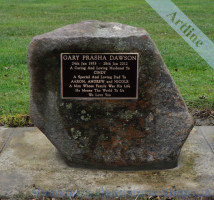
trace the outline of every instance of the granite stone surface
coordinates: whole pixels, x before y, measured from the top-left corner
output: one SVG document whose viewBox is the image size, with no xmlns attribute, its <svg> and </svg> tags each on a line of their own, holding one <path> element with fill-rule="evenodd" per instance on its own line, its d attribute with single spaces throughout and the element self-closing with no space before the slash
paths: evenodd
<svg viewBox="0 0 214 200">
<path fill-rule="evenodd" d="M 129 170 L 143 170 L 173 168 L 177 166 L 177 162 L 181 148 L 193 127 L 193 121 L 181 96 L 176 85 L 171 76 L 157 48 L 147 32 L 143 29 L 117 23 L 112 23 L 96 21 L 85 21 L 80 23 L 69 25 L 39 36 L 34 37 L 29 45 L 27 59 L 31 85 L 30 100 L 30 115 L 34 123 L 48 138 L 68 161 L 71 165 L 98 168 Z M 109 99 L 96 100 L 64 99 L 61 98 L 60 65 L 60 53 L 139 53 L 139 66 L 138 99 L 119 99 L 121 100 Z"/>
</svg>

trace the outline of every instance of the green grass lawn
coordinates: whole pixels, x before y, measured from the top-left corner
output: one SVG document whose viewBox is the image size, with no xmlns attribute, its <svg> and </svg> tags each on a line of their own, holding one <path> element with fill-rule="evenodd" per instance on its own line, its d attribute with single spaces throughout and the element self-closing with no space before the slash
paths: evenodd
<svg viewBox="0 0 214 200">
<path fill-rule="evenodd" d="M 146 29 L 156 44 L 178 87 L 187 104 L 191 108 L 205 108 L 214 109 L 214 71 L 175 31 L 143 0 L 45 0 L 0 0 L 0 117 L 5 115 L 28 114 L 29 94 L 29 80 L 26 62 L 26 55 L 28 46 L 33 36 L 45 33 L 68 24 L 79 22 L 85 20 L 97 20 L 118 22 Z M 173 0 L 176 4 L 214 43 L 214 0 Z"/>
</svg>

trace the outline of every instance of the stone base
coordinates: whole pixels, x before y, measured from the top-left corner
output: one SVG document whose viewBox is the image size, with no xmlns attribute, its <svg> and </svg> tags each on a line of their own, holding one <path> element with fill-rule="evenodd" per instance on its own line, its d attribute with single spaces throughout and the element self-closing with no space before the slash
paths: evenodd
<svg viewBox="0 0 214 200">
<path fill-rule="evenodd" d="M 133 171 L 152 170 L 157 170 L 172 169 L 178 166 L 178 160 L 164 161 L 163 161 L 156 163 L 151 163 L 151 164 L 147 162 L 141 164 L 137 166 L 114 166 L 100 165 L 95 163 L 85 164 L 80 164 L 85 162 L 83 161 L 72 159 L 72 162 L 68 161 L 66 157 L 65 160 L 65 161 L 68 166 L 75 168 L 83 168 L 101 170 L 109 170 L 118 171 L 116 170 L 123 171 Z"/>
<path fill-rule="evenodd" d="M 40 188 L 40 198 L 42 200 L 41 191 L 61 191 L 63 190 L 72 191 L 71 196 L 76 190 L 80 196 L 84 192 L 84 196 L 90 198 L 86 195 L 95 194 L 94 199 L 111 199 L 110 196 L 98 197 L 97 191 L 104 191 L 104 195 L 109 195 L 108 190 L 112 196 L 114 191 L 131 191 L 133 196 L 124 199 L 136 199 L 137 194 L 136 191 L 145 192 L 150 192 L 157 191 L 157 195 L 166 195 L 164 199 L 175 196 L 179 199 L 185 199 L 184 192 L 188 195 L 187 190 L 190 196 L 197 195 L 210 195 L 214 197 L 214 169 L 213 165 L 214 161 L 214 127 L 197 127 L 193 129 L 183 147 L 179 158 L 178 167 L 166 170 L 137 171 L 101 170 L 69 167 L 62 158 L 58 151 L 43 134 L 36 127 L 28 128 L 14 128 L 4 129 L 0 127 L 0 197 L 15 199 L 29 197 L 25 199 L 32 199 L 32 192 L 37 195 Z M 173 191 L 167 195 L 166 191 Z M 51 193 L 53 198 L 58 198 Z M 85 192 L 90 190 L 90 193 Z M 142 199 L 139 196 L 137 199 Z"/>
</svg>

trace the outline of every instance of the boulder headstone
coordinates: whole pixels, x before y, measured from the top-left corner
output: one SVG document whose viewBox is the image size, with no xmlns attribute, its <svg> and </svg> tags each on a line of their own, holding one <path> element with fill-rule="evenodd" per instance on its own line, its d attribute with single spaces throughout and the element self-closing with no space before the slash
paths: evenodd
<svg viewBox="0 0 214 200">
<path fill-rule="evenodd" d="M 34 123 L 47 137 L 72 165 L 121 170 L 144 170 L 172 168 L 176 166 L 180 151 L 193 126 L 193 121 L 183 100 L 157 48 L 147 32 L 143 29 L 122 24 L 96 21 L 86 21 L 66 26 L 33 38 L 29 46 L 27 57 L 31 88 L 30 97 L 30 115 Z"/>
</svg>

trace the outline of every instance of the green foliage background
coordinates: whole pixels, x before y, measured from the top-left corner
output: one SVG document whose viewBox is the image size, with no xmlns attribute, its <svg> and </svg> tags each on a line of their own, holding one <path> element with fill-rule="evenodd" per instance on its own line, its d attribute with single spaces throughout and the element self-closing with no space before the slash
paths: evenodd
<svg viewBox="0 0 214 200">
<path fill-rule="evenodd" d="M 0 116 L 14 115 L 19 114 L 28 114 L 29 110 L 28 107 L 30 86 L 26 62 L 26 55 L 28 46 L 33 36 L 45 33 L 69 24 L 80 22 L 84 20 L 92 20 L 111 21 L 118 22 L 146 29 L 156 44 L 178 87 L 187 104 L 191 108 L 205 108 L 214 109 L 214 71 L 167 23 L 143 0 L 45 0 L 0 0 Z M 214 42 L 214 0 L 174 0 L 175 4 Z"/>
</svg>

